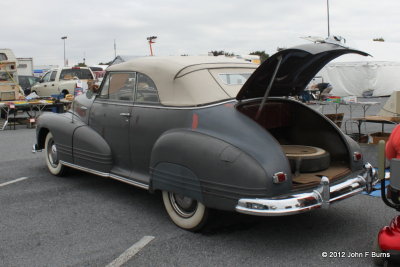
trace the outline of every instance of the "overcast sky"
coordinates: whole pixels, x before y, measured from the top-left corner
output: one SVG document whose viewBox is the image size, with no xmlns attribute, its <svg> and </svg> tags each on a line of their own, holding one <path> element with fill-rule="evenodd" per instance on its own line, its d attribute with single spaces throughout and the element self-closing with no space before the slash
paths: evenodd
<svg viewBox="0 0 400 267">
<path fill-rule="evenodd" d="M 3 1 L 1 5 L 1 20 L 3 24 L 1 28 L 0 48 L 11 48 L 17 57 L 33 57 L 35 65 L 52 64 L 63 65 L 63 43 L 62 36 L 67 36 L 66 45 L 66 55 L 70 65 L 82 62 L 85 56 L 87 64 L 96 64 L 114 59 L 114 38 L 116 41 L 117 55 L 149 55 L 149 47 L 145 37 L 156 35 L 158 38 L 153 46 L 155 55 L 203 55 L 212 50 L 222 50 L 239 54 L 247 54 L 252 51 L 263 50 L 270 54 L 276 53 L 276 47 L 288 47 L 307 42 L 299 38 L 306 35 L 327 37 L 327 21 L 326 0 L 246 0 L 215 1 L 208 0 L 196 1 L 168 0 L 164 1 L 158 0 L 79 0 L 58 1 L 42 0 L 19 0 L 15 1 Z M 400 0 L 330 0 L 330 25 L 331 35 L 340 35 L 349 40 L 371 40 L 376 37 L 383 37 L 386 41 L 400 43 Z"/>
</svg>

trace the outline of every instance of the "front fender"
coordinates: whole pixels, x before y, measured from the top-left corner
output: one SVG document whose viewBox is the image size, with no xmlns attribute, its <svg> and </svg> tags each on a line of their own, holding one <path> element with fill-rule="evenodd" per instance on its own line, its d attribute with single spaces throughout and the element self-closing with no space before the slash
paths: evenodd
<svg viewBox="0 0 400 267">
<path fill-rule="evenodd" d="M 73 141 L 72 137 L 75 129 L 83 125 L 84 125 L 81 121 L 69 113 L 64 113 L 60 114 L 56 113 L 48 113 L 46 112 L 39 116 L 37 123 L 37 144 L 39 149 L 43 149 L 45 145 L 45 139 L 48 132 L 52 132 L 54 140 L 57 145 L 59 156 L 58 154 L 60 160 L 73 163 L 73 153 L 72 149 L 73 145 Z"/>
<path fill-rule="evenodd" d="M 108 144 L 99 133 L 98 133 L 91 128 L 85 125 L 81 125 L 83 126 L 76 128 L 73 135 L 73 152 L 74 164 L 87 168 L 106 173 L 109 173 L 112 167 L 112 154 L 111 149 Z"/>
<path fill-rule="evenodd" d="M 150 166 L 151 178 L 150 186 L 152 190 L 165 190 L 170 191 L 190 197 L 200 201 L 208 207 L 227 210 L 234 210 L 237 200 L 245 196 L 251 196 L 255 198 L 261 197 L 265 197 L 267 193 L 267 187 L 271 186 L 272 180 L 266 178 L 266 173 L 260 164 L 253 158 L 241 150 L 222 140 L 202 133 L 182 129 L 167 132 L 160 137 L 153 147 Z"/>
<path fill-rule="evenodd" d="M 45 139 L 48 132 L 52 132 L 54 140 L 57 145 L 60 160 L 66 162 L 102 172 L 107 173 L 109 172 L 112 166 L 112 156 L 110 147 L 106 142 L 99 134 L 84 123 L 76 116 L 70 113 L 57 114 L 55 113 L 43 113 L 39 118 L 37 124 L 37 149 L 43 149 L 45 145 Z"/>
</svg>

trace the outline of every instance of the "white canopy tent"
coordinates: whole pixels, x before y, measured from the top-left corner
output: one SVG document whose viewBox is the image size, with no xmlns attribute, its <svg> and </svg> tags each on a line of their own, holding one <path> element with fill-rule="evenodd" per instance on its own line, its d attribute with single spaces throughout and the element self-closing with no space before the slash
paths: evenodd
<svg viewBox="0 0 400 267">
<path fill-rule="evenodd" d="M 400 91 L 400 44 L 396 43 L 365 41 L 359 41 L 346 44 L 350 47 L 369 53 L 373 57 L 367 57 L 351 54 L 342 56 L 336 59 L 323 68 L 317 75 L 322 77 L 324 82 L 329 82 L 333 87 L 332 94 L 339 96 L 350 96 L 348 95 L 363 96 L 364 92 L 372 90 L 372 96 L 388 96 L 394 91 Z"/>
</svg>

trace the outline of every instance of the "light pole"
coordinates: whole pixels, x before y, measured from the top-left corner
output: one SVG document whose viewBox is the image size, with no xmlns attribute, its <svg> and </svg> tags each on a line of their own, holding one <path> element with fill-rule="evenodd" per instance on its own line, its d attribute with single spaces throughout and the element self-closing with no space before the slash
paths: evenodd
<svg viewBox="0 0 400 267">
<path fill-rule="evenodd" d="M 151 54 L 149 55 L 153 56 L 152 44 L 156 42 L 153 40 L 157 39 L 157 36 L 149 36 L 151 37 L 147 37 L 147 39 L 149 43 L 150 48 L 150 52 Z"/>
<path fill-rule="evenodd" d="M 330 25 L 329 10 L 329 0 L 327 0 L 327 22 L 328 26 L 327 24 L 328 28 L 328 37 L 330 37 Z"/>
<path fill-rule="evenodd" d="M 116 41 L 114 38 L 114 60 L 116 57 Z"/>
<path fill-rule="evenodd" d="M 64 36 L 60 38 L 64 41 L 64 66 L 66 66 L 66 58 L 65 45 L 65 41 L 67 38 L 67 36 Z"/>
</svg>

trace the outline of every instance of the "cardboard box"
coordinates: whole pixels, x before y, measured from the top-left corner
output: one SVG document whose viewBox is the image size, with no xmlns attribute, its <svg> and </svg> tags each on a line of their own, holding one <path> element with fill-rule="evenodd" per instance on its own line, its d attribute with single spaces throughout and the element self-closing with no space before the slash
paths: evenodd
<svg viewBox="0 0 400 267">
<path fill-rule="evenodd" d="M 381 132 L 378 132 L 370 134 L 370 138 L 369 143 L 376 144 L 378 144 L 380 140 L 384 140 L 386 143 L 389 138 L 390 134 L 390 133 Z"/>
<path fill-rule="evenodd" d="M 343 120 L 344 114 L 345 113 L 337 113 L 333 114 L 324 114 L 325 116 L 331 120 L 340 128 Z"/>
<path fill-rule="evenodd" d="M 0 92 L 0 99 L 1 101 L 5 101 L 16 100 L 17 98 L 17 92 L 13 91 L 2 91 L 4 92 Z"/>
</svg>

